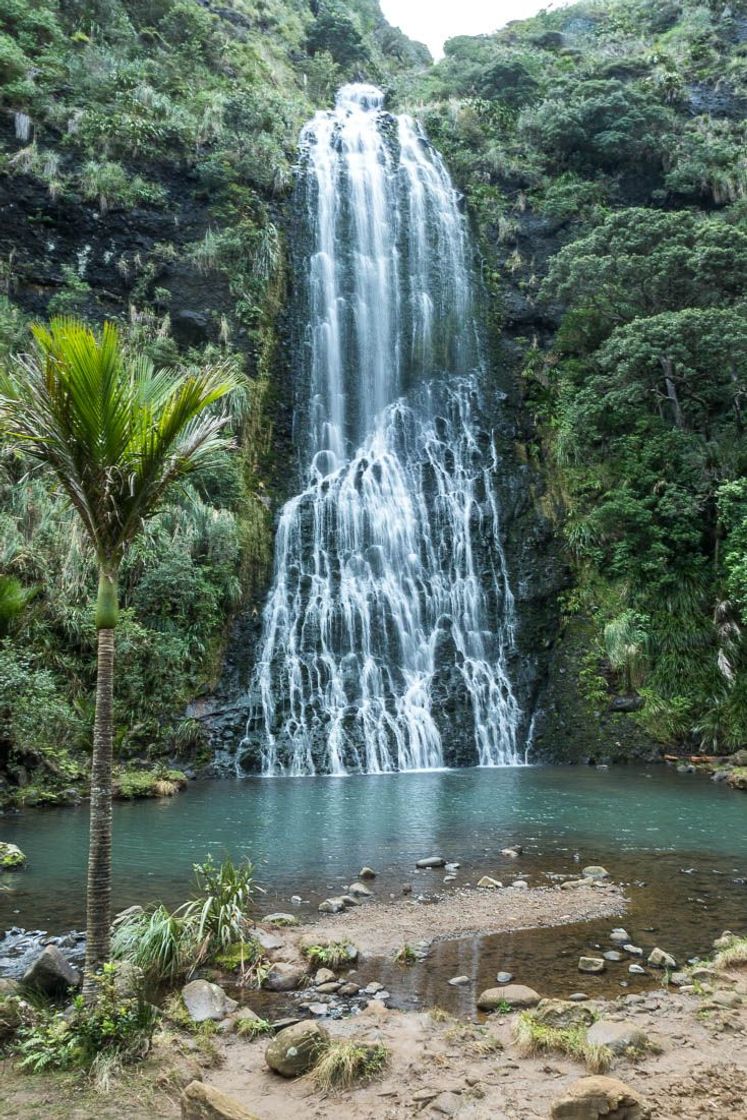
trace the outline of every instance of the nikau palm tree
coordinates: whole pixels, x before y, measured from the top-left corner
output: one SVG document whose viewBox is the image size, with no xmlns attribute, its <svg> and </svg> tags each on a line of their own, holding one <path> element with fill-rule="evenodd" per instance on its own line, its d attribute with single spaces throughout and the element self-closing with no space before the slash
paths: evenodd
<svg viewBox="0 0 747 1120">
<path fill-rule="evenodd" d="M 86 976 L 88 981 L 109 956 L 111 909 L 112 769 L 115 628 L 118 616 L 118 571 L 124 552 L 143 525 L 157 511 L 169 486 L 231 443 L 222 432 L 228 416 L 210 408 L 235 388 L 235 381 L 219 366 L 187 371 L 156 370 L 148 358 L 126 359 L 115 325 L 106 323 L 99 337 L 78 320 L 54 318 L 48 328 L 33 326 L 34 352 L 16 359 L 12 370 L 0 371 L 0 419 L 6 435 L 22 450 L 51 469 L 79 517 L 95 552 L 99 575 L 95 617 L 98 638 L 96 704 L 91 775 L 90 834 L 87 886 L 87 935 Z"/>
</svg>

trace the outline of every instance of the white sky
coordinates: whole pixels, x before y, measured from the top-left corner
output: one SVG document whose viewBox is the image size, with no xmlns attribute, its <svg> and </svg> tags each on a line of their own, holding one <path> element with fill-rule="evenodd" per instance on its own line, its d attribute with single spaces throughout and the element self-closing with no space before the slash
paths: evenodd
<svg viewBox="0 0 747 1120">
<path fill-rule="evenodd" d="M 443 54 L 442 46 L 445 40 L 456 35 L 474 35 L 493 32 L 511 20 L 530 17 L 541 10 L 563 6 L 571 0 L 509 0 L 429 0 L 380 0 L 381 7 L 389 23 L 402 29 L 410 38 L 426 43 L 436 59 Z"/>
</svg>

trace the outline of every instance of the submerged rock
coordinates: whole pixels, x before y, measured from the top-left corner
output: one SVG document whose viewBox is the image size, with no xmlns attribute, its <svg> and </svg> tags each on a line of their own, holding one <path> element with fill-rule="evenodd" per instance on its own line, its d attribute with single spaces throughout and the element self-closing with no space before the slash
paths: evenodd
<svg viewBox="0 0 747 1120">
<path fill-rule="evenodd" d="M 421 859 L 416 862 L 416 867 L 419 869 L 425 869 L 440 868 L 445 866 L 447 861 L 442 857 L 434 856 Z"/>
<path fill-rule="evenodd" d="M 672 955 L 667 953 L 659 948 L 654 948 L 648 958 L 648 963 L 653 966 L 664 968 L 676 968 L 677 964 L 676 960 Z"/>
<path fill-rule="evenodd" d="M 181 993 L 183 1002 L 192 1021 L 198 1023 L 210 1020 L 221 1021 L 239 1006 L 236 1001 L 228 997 L 221 987 L 204 979 L 197 979 L 184 986 Z"/>
<path fill-rule="evenodd" d="M 329 1034 L 315 1021 L 301 1021 L 280 1031 L 270 1043 L 265 1054 L 266 1062 L 270 1069 L 284 1077 L 291 1078 L 301 1076 L 311 1068 L 320 1053 L 329 1043 Z"/>
<path fill-rule="evenodd" d="M 603 958 L 599 958 L 583 956 L 579 958 L 578 969 L 579 971 L 587 973 L 600 973 L 606 970 L 606 964 Z"/>
<path fill-rule="evenodd" d="M 372 897 L 372 893 L 370 889 L 365 886 L 362 882 L 355 882 L 350 885 L 348 893 L 353 896 Z"/>
<path fill-rule="evenodd" d="M 564 1094 L 553 1102 L 550 1113 L 552 1120 L 642 1120 L 648 1120 L 651 1114 L 650 1110 L 638 1093 L 617 1079 L 603 1076 L 583 1077 L 572 1084 Z"/>
<path fill-rule="evenodd" d="M 346 908 L 346 904 L 342 896 L 339 896 L 325 899 L 318 907 L 319 912 L 324 913 L 331 913 L 333 914 L 342 912 Z"/>
<path fill-rule="evenodd" d="M 480 1010 L 492 1011 L 504 1004 L 508 1004 L 511 1008 L 528 1008 L 537 1005 L 541 998 L 539 994 L 528 986 L 510 984 L 500 987 L 487 989 L 480 994 L 477 1001 L 477 1006 Z"/>
<path fill-rule="evenodd" d="M 625 943 L 629 943 L 631 939 L 627 931 L 623 927 L 618 927 L 613 929 L 610 935 L 610 939 L 614 942 L 624 945 Z"/>
<path fill-rule="evenodd" d="M 76 988 L 82 983 L 82 975 L 69 962 L 56 946 L 48 944 L 28 967 L 22 978 L 23 985 L 45 995 L 52 996 L 62 995 L 71 988 Z"/>
<path fill-rule="evenodd" d="M 256 1120 L 255 1116 L 247 1110 L 239 1101 L 216 1088 L 201 1081 L 192 1081 L 185 1089 L 180 1100 L 182 1120 Z"/>
<path fill-rule="evenodd" d="M 377 877 L 377 872 L 368 866 L 361 867 L 359 874 L 359 879 L 364 880 L 369 880 L 373 879 Z"/>
</svg>

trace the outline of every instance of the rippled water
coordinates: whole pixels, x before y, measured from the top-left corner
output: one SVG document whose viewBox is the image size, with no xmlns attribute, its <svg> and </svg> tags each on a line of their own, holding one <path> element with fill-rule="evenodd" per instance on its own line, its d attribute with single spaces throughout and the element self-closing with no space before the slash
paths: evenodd
<svg viewBox="0 0 747 1120">
<path fill-rule="evenodd" d="M 312 912 L 320 899 L 351 880 L 365 862 L 380 871 L 374 887 L 378 894 L 399 893 L 403 880 L 413 882 L 417 891 L 445 890 L 440 872 L 414 873 L 414 860 L 437 852 L 462 864 L 457 884 L 474 883 L 481 873 L 499 868 L 505 882 L 507 865 L 498 852 L 510 842 L 522 843 L 526 854 L 509 869 L 534 884 L 547 883 L 546 874 L 571 872 L 590 862 L 603 862 L 614 877 L 630 885 L 632 905 L 622 922 L 644 946 L 658 941 L 681 956 L 704 952 L 722 928 L 744 926 L 747 913 L 747 798 L 698 777 L 679 776 L 663 768 L 534 768 L 530 767 L 337 778 L 223 780 L 197 783 L 173 800 L 117 804 L 114 819 L 114 897 L 116 907 L 157 898 L 176 904 L 190 892 L 192 864 L 208 854 L 252 857 L 267 895 L 260 909 L 289 908 L 292 894 L 301 895 Z M 0 920 L 4 924 L 59 931 L 82 924 L 88 813 L 84 808 L 36 810 L 0 818 L 0 837 L 20 845 L 30 858 L 27 872 L 1 877 Z M 438 947 L 425 979 L 422 969 L 402 974 L 398 982 L 404 998 L 422 998 L 422 988 L 446 973 L 471 972 L 488 982 L 501 965 L 529 980 L 541 971 L 545 990 L 567 990 L 575 969 L 575 956 L 586 943 L 606 938 L 610 921 L 580 927 L 479 939 Z M 585 987 L 620 982 L 613 968 L 602 981 L 584 977 Z M 463 995 L 445 988 L 441 1000 L 456 1005 Z"/>
</svg>

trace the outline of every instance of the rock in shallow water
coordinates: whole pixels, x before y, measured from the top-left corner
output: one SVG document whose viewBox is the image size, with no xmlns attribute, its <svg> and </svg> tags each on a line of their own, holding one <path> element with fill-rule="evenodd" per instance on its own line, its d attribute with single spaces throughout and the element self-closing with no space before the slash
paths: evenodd
<svg viewBox="0 0 747 1120">
<path fill-rule="evenodd" d="M 656 967 L 667 968 L 676 968 L 677 963 L 674 957 L 659 948 L 654 948 L 648 958 L 648 963 Z"/>
<path fill-rule="evenodd" d="M 609 878 L 609 872 L 603 867 L 599 865 L 592 865 L 585 867 L 582 871 L 583 878 L 594 880 L 603 880 Z"/>
<path fill-rule="evenodd" d="M 0 871 L 5 871 L 20 870 L 26 865 L 27 859 L 26 855 L 14 844 L 0 841 Z"/>
<path fill-rule="evenodd" d="M 291 962 L 278 962 L 273 965 L 266 977 L 263 986 L 270 991 L 291 991 L 299 987 L 306 973 L 305 966 Z"/>
<path fill-rule="evenodd" d="M 579 960 L 578 967 L 579 971 L 587 973 L 600 973 L 606 970 L 606 964 L 603 958 L 598 958 L 583 956 Z"/>
<path fill-rule="evenodd" d="M 526 1008 L 534 1006 L 539 1003 L 541 998 L 537 992 L 527 986 L 510 984 L 497 988 L 487 989 L 480 994 L 477 1001 L 477 1006 L 480 1010 L 493 1011 L 504 1003 L 513 1008 Z"/>
<path fill-rule="evenodd" d="M 497 973 L 496 978 L 497 983 L 503 985 L 510 983 L 514 978 L 512 973 L 505 971 L 501 971 Z"/>
<path fill-rule="evenodd" d="M 423 869 L 440 868 L 446 865 L 446 859 L 436 856 L 428 857 L 417 861 L 415 866 L 419 869 Z"/>
<path fill-rule="evenodd" d="M 477 882 L 477 887 L 483 889 L 497 889 L 502 888 L 503 883 L 489 876 L 484 876 Z"/>
</svg>

